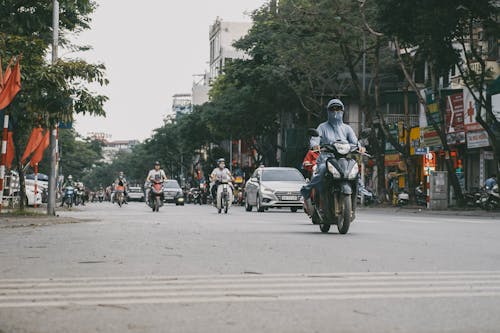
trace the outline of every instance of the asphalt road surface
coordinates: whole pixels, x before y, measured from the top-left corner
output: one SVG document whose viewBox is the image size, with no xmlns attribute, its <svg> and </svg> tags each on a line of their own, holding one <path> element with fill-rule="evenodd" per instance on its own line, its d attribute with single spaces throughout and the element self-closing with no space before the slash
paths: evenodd
<svg viewBox="0 0 500 333">
<path fill-rule="evenodd" d="M 324 235 L 303 214 L 280 210 L 246 213 L 242 207 L 233 207 L 227 215 L 218 215 L 214 208 L 207 206 L 165 206 L 155 214 L 142 203 L 131 203 L 123 208 L 107 203 L 89 205 L 70 212 L 60 212 L 61 216 L 83 219 L 81 223 L 0 229 L 0 332 L 369 332 L 500 332 L 500 216 L 478 217 L 400 212 L 390 209 L 367 209 L 358 211 L 358 218 L 347 235 L 340 235 L 334 230 Z"/>
</svg>

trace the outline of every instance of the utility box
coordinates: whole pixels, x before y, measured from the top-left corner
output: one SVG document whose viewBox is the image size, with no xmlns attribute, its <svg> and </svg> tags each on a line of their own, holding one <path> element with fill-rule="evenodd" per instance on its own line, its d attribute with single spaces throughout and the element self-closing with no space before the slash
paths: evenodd
<svg viewBox="0 0 500 333">
<path fill-rule="evenodd" d="M 448 208 L 448 176 L 447 171 L 433 171 L 430 175 L 430 198 L 429 196 L 430 204 L 430 209 L 437 210 L 443 210 Z"/>
</svg>

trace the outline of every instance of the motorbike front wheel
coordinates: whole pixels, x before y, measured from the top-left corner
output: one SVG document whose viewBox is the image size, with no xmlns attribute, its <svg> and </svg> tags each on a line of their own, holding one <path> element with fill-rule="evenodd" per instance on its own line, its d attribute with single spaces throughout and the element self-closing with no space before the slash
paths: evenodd
<svg viewBox="0 0 500 333">
<path fill-rule="evenodd" d="M 332 225 L 328 224 L 320 224 L 320 229 L 322 233 L 328 233 L 330 229 L 330 226 Z"/>
<path fill-rule="evenodd" d="M 338 219 L 337 225 L 339 233 L 342 234 L 346 234 L 348 231 L 350 226 L 351 220 L 351 214 L 352 206 L 351 195 L 342 195 L 341 198 L 340 203 L 342 206 L 342 210 L 341 215 Z"/>
</svg>

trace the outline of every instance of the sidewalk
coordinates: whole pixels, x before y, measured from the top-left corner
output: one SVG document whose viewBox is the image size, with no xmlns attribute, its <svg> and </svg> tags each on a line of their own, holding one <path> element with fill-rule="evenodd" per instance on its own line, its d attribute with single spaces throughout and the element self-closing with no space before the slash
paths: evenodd
<svg viewBox="0 0 500 333">
<path fill-rule="evenodd" d="M 498 219 L 500 223 L 500 211 L 487 211 L 478 209 L 449 208 L 446 210 L 430 210 L 422 206 L 410 205 L 400 207 L 396 207 L 389 205 L 381 205 L 362 207 L 358 205 L 358 209 L 361 211 L 366 211 L 371 210 L 385 213 L 390 214 L 390 213 L 395 214 L 401 213 L 408 214 L 419 214 L 429 216 L 433 215 L 458 216 L 481 217 L 494 219 Z"/>
<path fill-rule="evenodd" d="M 35 227 L 48 226 L 53 225 L 74 223 L 78 223 L 91 222 L 96 220 L 88 219 L 82 219 L 70 217 L 62 217 L 58 215 L 54 216 L 48 216 L 42 211 L 36 211 L 33 209 L 29 209 L 25 215 L 20 215 L 16 212 L 5 211 L 0 214 L 0 229 L 5 228 Z"/>
</svg>

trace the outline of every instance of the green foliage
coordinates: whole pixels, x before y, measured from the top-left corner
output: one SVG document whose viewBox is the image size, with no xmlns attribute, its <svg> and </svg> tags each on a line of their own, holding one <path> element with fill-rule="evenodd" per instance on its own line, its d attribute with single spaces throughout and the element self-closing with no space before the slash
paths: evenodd
<svg viewBox="0 0 500 333">
<path fill-rule="evenodd" d="M 62 121 L 72 121 L 75 113 L 105 116 L 104 103 L 108 98 L 93 92 L 87 87 L 90 82 L 104 85 L 108 83 L 104 75 L 105 67 L 101 64 L 89 64 L 82 60 L 59 59 L 55 64 L 49 63 L 48 58 L 52 40 L 52 1 L 44 0 L 0 0 L 0 65 L 4 68 L 12 57 L 21 55 L 22 89 L 7 110 L 11 115 L 16 151 L 16 164 L 21 176 L 21 187 L 23 187 L 23 167 L 19 161 L 32 128 L 40 125 L 48 129 Z M 89 28 L 90 16 L 96 8 L 95 2 L 90 0 L 60 0 L 59 42 L 65 49 L 82 51 L 89 48 L 71 45 L 68 36 Z M 76 176 L 81 176 L 100 156 L 99 149 L 87 147 L 88 143 L 76 139 L 75 132 L 67 135 L 61 133 L 61 146 L 67 148 L 67 155 L 62 155 L 61 166 Z M 46 159 L 40 166 L 46 171 L 49 164 Z"/>
<path fill-rule="evenodd" d="M 61 153 L 60 158 L 60 172 L 66 176 L 71 174 L 75 180 L 81 179 L 102 159 L 102 147 L 100 142 L 88 139 L 84 139 L 80 136 L 72 129 L 64 129 L 59 130 L 60 148 Z M 44 159 L 41 163 L 40 172 L 48 174 L 49 170 L 49 151 L 47 150 L 44 155 Z"/>
</svg>

